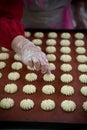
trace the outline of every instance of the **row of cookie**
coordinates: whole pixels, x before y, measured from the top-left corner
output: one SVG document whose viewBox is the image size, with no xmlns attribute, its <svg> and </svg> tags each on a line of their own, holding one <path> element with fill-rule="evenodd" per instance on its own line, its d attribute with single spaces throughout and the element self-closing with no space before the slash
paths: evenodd
<svg viewBox="0 0 87 130">
<path fill-rule="evenodd" d="M 70 56 L 71 55 L 65 54 L 61 56 L 60 59 L 62 61 L 66 62 L 70 62 L 72 59 L 72 57 Z M 80 56 L 79 54 L 76 58 L 78 62 L 83 62 L 81 63 L 87 62 L 87 56 L 82 54 Z M 0 53 L 0 60 L 8 60 L 9 56 L 9 54 L 7 53 Z M 53 54 L 47 54 L 47 57 L 48 61 L 56 61 L 56 56 Z M 15 54 L 14 58 L 17 60 L 20 60 L 20 57 L 15 58 L 15 56 L 18 56 Z M 18 58 L 19 59 L 17 59 L 17 58 Z"/>
<path fill-rule="evenodd" d="M 65 47 L 69 46 L 68 47 L 71 45 L 71 41 L 67 39 L 60 39 L 60 41 L 58 41 L 54 39 L 47 39 L 45 42 L 46 45 L 55 46 L 55 45 L 59 45 L 60 44 L 62 46 L 67 46 Z M 81 47 L 85 45 L 85 41 L 83 40 L 75 40 L 74 43 L 76 47 Z M 33 39 L 32 41 L 34 44 L 39 46 L 42 45 L 43 41 L 44 40 L 38 39 Z"/>
<path fill-rule="evenodd" d="M 64 72 L 70 72 L 72 69 L 72 65 L 71 65 L 68 63 L 63 63 L 60 67 L 60 69 Z M 14 61 L 11 65 L 11 68 L 14 70 L 18 70 L 22 69 L 23 65 L 21 62 L 17 61 L 15 63 Z M 87 65 L 83 63 L 81 64 L 79 64 L 77 68 L 79 70 L 77 71 L 83 72 L 87 72 Z M 4 69 L 6 67 L 6 63 L 4 61 L 0 61 L 0 70 Z M 54 63 L 49 63 L 49 64 L 51 71 L 56 69 L 56 67 Z M 35 69 L 35 67 L 31 68 L 30 66 L 25 67 L 29 70 L 34 71 Z"/>
<path fill-rule="evenodd" d="M 63 86 L 62 86 L 60 90 L 61 94 L 68 96 L 75 94 L 74 93 L 74 87 L 69 85 L 65 85 Z M 24 84 L 22 91 L 27 94 L 32 94 L 36 93 L 37 90 L 35 85 L 31 84 L 26 84 L 25 86 Z M 7 93 L 11 93 L 12 94 L 17 92 L 18 90 L 18 86 L 14 83 L 9 83 L 11 84 L 6 84 L 4 88 L 4 91 Z M 43 90 L 41 90 L 44 94 L 49 95 L 55 93 L 56 90 L 54 86 L 50 84 L 48 85 L 44 85 L 41 89 Z M 87 96 L 87 86 L 82 86 L 84 87 L 81 87 L 80 91 L 82 95 Z"/>
<path fill-rule="evenodd" d="M 21 77 L 20 73 L 15 71 L 11 72 L 9 72 L 7 76 L 7 80 L 8 79 L 12 81 L 15 81 L 20 79 Z M 24 79 L 29 82 L 31 82 L 37 80 L 38 78 L 36 73 L 30 73 L 32 72 L 28 73 L 24 76 Z M 51 73 L 50 75 L 46 74 L 44 74 L 42 78 L 43 78 L 44 82 L 45 81 L 51 82 L 55 80 L 55 75 Z M 0 79 L 3 78 L 3 75 L 0 71 Z M 5 77 L 6 77 L 6 76 L 5 75 Z"/>
<path fill-rule="evenodd" d="M 17 72 L 10 72 L 8 75 L 8 79 L 11 80 L 15 81 L 19 79 L 20 78 L 20 74 Z M 61 81 L 63 82 L 67 82 L 67 83 L 72 81 L 73 79 L 72 75 L 68 74 L 63 74 L 61 77 Z M 37 80 L 37 75 L 34 73 L 28 73 L 30 74 L 26 74 L 25 79 L 28 81 L 33 81 Z M 50 75 L 45 74 L 43 77 L 43 80 L 46 81 L 50 81 L 50 82 L 55 80 L 55 75 L 54 74 L 50 74 Z M 72 70 L 72 66 L 69 64 L 62 64 L 60 68 L 62 70 L 65 72 L 68 72 Z M 87 65 L 83 64 L 82 64 L 78 66 L 79 71 L 84 72 L 86 72 L 87 70 Z M 82 83 L 86 83 L 87 74 L 86 76 L 86 74 L 81 74 L 79 78 L 79 79 Z M 55 69 L 55 68 L 54 64 L 51 63 L 53 69 Z M 0 78 L 2 78 L 2 73 L 0 73 Z M 16 67 L 16 69 L 18 69 L 17 65 Z M 2 61 L 1 63 L 4 65 Z M 15 70 L 15 66 L 13 66 L 14 68 Z M 15 64 L 16 66 L 17 64 L 18 63 Z"/>
<path fill-rule="evenodd" d="M 69 64 L 71 61 L 72 60 L 73 60 L 71 56 L 67 54 L 70 54 L 71 50 L 71 48 L 67 46 L 71 45 L 69 44 L 65 44 L 67 43 L 63 44 L 65 43 L 62 44 L 63 48 L 63 51 L 61 51 L 62 55 L 61 53 L 60 60 L 63 62 L 69 62 L 68 64 L 64 63 L 61 64 L 63 65 L 60 65 L 60 69 L 65 72 L 70 72 L 73 68 L 73 72 L 75 68 L 73 67 Z M 79 54 L 83 54 L 87 51 L 86 50 L 87 49 L 80 47 L 77 46 L 79 45 L 84 45 L 82 43 L 84 43 L 82 40 L 81 43 L 82 44 L 79 44 L 80 39 L 79 41 L 78 39 L 75 43 L 76 47 L 74 45 L 75 52 Z M 62 74 L 61 77 L 61 81 L 65 83 L 69 83 L 73 81 L 73 79 L 74 79 L 72 75 L 68 73 L 64 73 L 66 74 Z M 80 55 L 76 57 L 76 59 L 78 62 L 85 63 L 87 61 L 87 57 L 83 55 Z M 78 70 L 81 72 L 85 71 L 86 73 L 86 69 L 85 68 L 87 67 L 86 64 L 81 64 L 83 65 L 78 65 Z M 79 77 L 79 81 L 83 83 L 87 83 L 84 81 L 86 81 L 87 75 L 80 75 Z M 62 93 L 63 93 L 64 93 L 64 96 L 67 90 L 67 86 L 71 87 L 69 85 L 64 85 L 64 87 L 61 88 Z M 81 90 L 81 94 L 87 86 L 86 85 L 85 87 L 81 88 L 80 92 Z M 70 92 L 74 93 L 74 89 L 73 86 L 71 89 L 73 90 Z M 65 89 L 65 91 L 63 92 L 64 89 Z M 65 87 L 66 86 L 66 90 L 65 88 Z M 85 52 L 83 51 L 85 50 Z"/>
<path fill-rule="evenodd" d="M 40 38 L 46 37 L 45 36 L 45 32 L 34 32 L 34 33 L 33 37 Z M 66 39 L 70 39 L 71 35 L 71 33 L 67 32 L 62 32 L 60 37 Z M 48 35 L 47 33 L 48 38 L 57 38 L 58 36 L 58 32 L 48 32 Z M 78 32 L 74 34 L 74 37 L 78 39 L 83 39 L 84 37 L 84 33 L 80 32 Z M 32 34 L 32 32 L 26 31 L 25 32 L 25 37 L 29 38 Z"/>
<path fill-rule="evenodd" d="M 7 78 L 12 81 L 15 81 L 20 79 L 21 77 L 20 73 L 15 71 L 16 72 L 9 72 Z M 66 75 L 65 73 L 61 75 L 60 80 L 65 83 L 69 83 L 73 81 L 73 79 L 74 79 L 72 75 L 68 73 Z M 25 80 L 29 82 L 34 82 L 32 81 L 38 80 L 37 74 L 33 73 L 27 73 L 24 77 Z M 47 82 L 51 82 L 55 81 L 55 75 L 51 73 L 52 74 L 47 75 L 49 74 L 44 74 L 42 78 L 43 78 L 43 80 Z M 79 81 L 82 83 L 87 83 L 87 74 L 81 74 L 79 77 Z M 3 75 L 0 71 L 0 79 L 3 78 Z"/>
<path fill-rule="evenodd" d="M 63 100 L 59 106 L 63 109 L 61 110 L 63 110 L 67 112 L 73 112 L 76 108 L 76 103 L 72 100 Z M 55 101 L 51 99 L 45 99 L 41 101 L 40 105 L 41 109 L 45 110 L 46 111 L 50 111 L 54 109 L 55 109 L 56 105 Z M 8 97 L 6 98 L 1 99 L 0 103 L 0 107 L 3 109 L 8 109 L 12 108 L 15 104 L 14 99 Z M 35 104 L 33 100 L 28 98 L 29 99 L 22 99 L 20 102 L 20 108 L 22 108 L 24 110 L 29 110 L 34 108 Z M 85 110 L 83 111 L 87 111 L 87 101 L 84 101 L 82 105 L 82 108 Z"/>
<path fill-rule="evenodd" d="M 66 40 L 62 40 L 60 43 L 63 47 L 60 48 L 60 52 L 65 53 L 67 54 L 71 52 L 71 47 L 70 47 L 66 44 L 67 43 Z M 56 51 L 56 47 L 52 45 L 54 45 L 54 42 L 51 40 L 53 39 L 49 40 L 50 42 L 51 43 L 47 45 L 50 45 L 46 47 L 44 51 L 46 51 L 48 53 L 55 53 Z M 87 53 L 86 52 L 86 48 L 85 47 L 81 47 L 84 45 L 80 44 L 80 41 L 79 44 L 77 44 L 78 48 L 76 48 L 76 53 L 81 54 Z M 35 42 L 33 43 L 39 46 L 42 42 L 39 41 L 40 39 L 35 40 L 37 39 L 32 40 Z M 75 42 L 77 43 L 79 42 Z M 40 48 L 41 50 L 41 47 Z M 64 43 L 64 42 L 65 42 L 65 43 Z"/>
</svg>

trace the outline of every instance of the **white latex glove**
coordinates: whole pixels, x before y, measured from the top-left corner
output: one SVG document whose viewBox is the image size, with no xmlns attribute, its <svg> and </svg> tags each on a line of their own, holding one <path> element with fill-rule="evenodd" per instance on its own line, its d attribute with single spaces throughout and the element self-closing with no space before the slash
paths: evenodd
<svg viewBox="0 0 87 130">
<path fill-rule="evenodd" d="M 30 41 L 26 39 L 27 40 L 22 41 L 18 43 L 16 49 L 15 47 L 15 51 L 20 55 L 22 61 L 25 65 L 29 65 L 31 67 L 35 67 L 37 71 L 41 70 L 42 73 L 46 73 L 50 74 L 51 73 L 50 70 L 48 61 L 44 52 L 42 52 L 40 48 L 36 46 Z"/>
</svg>

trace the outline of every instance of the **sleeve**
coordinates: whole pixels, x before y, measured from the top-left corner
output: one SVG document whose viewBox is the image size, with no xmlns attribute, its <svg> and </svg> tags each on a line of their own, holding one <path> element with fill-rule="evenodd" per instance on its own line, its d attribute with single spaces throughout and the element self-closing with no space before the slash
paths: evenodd
<svg viewBox="0 0 87 130">
<path fill-rule="evenodd" d="M 5 0 L 1 0 L 0 5 L 0 46 L 7 47 L 5 48 L 11 49 L 11 43 L 14 37 L 15 37 L 19 35 L 24 35 L 24 30 L 21 20 L 23 12 L 23 4 L 22 0 L 7 0 L 9 1 Z"/>
</svg>

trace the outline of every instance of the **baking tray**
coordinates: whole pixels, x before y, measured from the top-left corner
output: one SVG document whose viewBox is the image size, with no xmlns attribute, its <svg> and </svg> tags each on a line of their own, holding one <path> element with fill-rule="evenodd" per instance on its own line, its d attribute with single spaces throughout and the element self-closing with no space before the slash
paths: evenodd
<svg viewBox="0 0 87 130">
<path fill-rule="evenodd" d="M 86 84 L 81 83 L 78 78 L 80 74 L 83 74 L 77 70 L 77 67 L 79 64 L 76 59 L 77 54 L 78 55 L 75 50 L 76 48 L 75 44 L 74 43 L 76 39 L 75 40 L 74 34 L 79 31 L 57 31 L 57 30 L 53 32 L 56 32 L 58 35 L 58 37 L 54 39 L 58 42 L 57 43 L 55 46 L 56 48 L 56 52 L 54 53 L 56 56 L 56 61 L 53 61 L 53 62 L 56 66 L 56 70 L 53 70 L 52 72 L 55 76 L 56 77 L 54 81 L 50 82 L 43 81 L 43 74 L 42 74 L 39 72 L 33 71 L 35 73 L 37 74 L 38 78 L 36 81 L 30 82 L 31 83 L 35 85 L 37 89 L 37 92 L 34 94 L 28 95 L 23 93 L 22 90 L 23 86 L 28 83 L 29 83 L 28 81 L 25 81 L 25 74 L 30 72 L 33 72 L 32 71 L 27 70 L 26 66 L 23 63 L 23 69 L 22 69 L 18 71 L 20 74 L 21 75 L 20 80 L 14 81 L 13 83 L 17 84 L 18 86 L 18 90 L 16 93 L 12 94 L 6 94 L 8 93 L 4 92 L 4 88 L 5 84 L 10 83 L 13 81 L 8 80 L 7 76 L 9 72 L 13 71 L 11 68 L 11 64 L 15 61 L 14 58 L 13 59 L 15 53 L 13 51 L 9 51 L 9 59 L 5 60 L 6 64 L 6 68 L 0 71 L 3 75 L 3 76 L 0 80 L 0 100 L 3 98 L 8 97 L 13 98 L 15 102 L 15 103 L 14 107 L 8 110 L 6 110 L 0 109 L 0 121 L 7 122 L 7 121 L 28 122 L 39 122 L 44 123 L 42 122 L 55 123 L 62 123 L 81 124 L 87 124 L 87 112 L 84 111 L 82 107 L 82 103 L 87 100 L 87 97 L 82 95 L 80 91 L 80 88 Z M 73 76 L 74 80 L 71 82 L 67 84 L 70 85 L 74 87 L 75 93 L 71 96 L 66 96 L 60 93 L 60 90 L 63 85 L 65 85 L 65 83 L 61 82 L 60 77 L 64 72 L 61 71 L 59 66 L 65 62 L 60 61 L 60 56 L 63 54 L 60 52 L 61 44 L 60 46 L 61 34 L 64 32 L 68 32 L 71 34 L 71 38 L 69 39 L 71 42 L 70 46 L 71 50 L 70 56 L 71 54 L 72 58 L 72 61 L 68 64 L 71 64 L 73 68 L 71 72 L 68 72 Z M 60 105 L 63 100 L 72 100 L 76 103 L 76 107 L 75 111 L 71 112 L 66 112 L 61 109 Z M 40 104 L 43 99 L 50 99 L 54 100 L 56 105 L 54 110 L 49 111 L 45 111 L 41 109 Z M 22 110 L 19 105 L 21 100 L 26 98 L 29 98 L 33 100 L 35 104 L 34 108 L 30 110 L 26 111 Z M 43 94 L 41 90 L 44 85 L 46 85 L 50 84 L 54 86 L 56 91 L 55 92 L 54 94 L 50 95 Z M 46 41 L 48 38 L 48 33 L 51 31 L 40 31 L 44 33 L 45 37 L 41 38 L 43 42 L 41 46 L 43 51 L 46 53 L 45 48 L 47 47 L 46 42 Z M 85 35 L 84 39 L 83 39 L 85 43 L 84 47 L 87 49 L 87 45 L 86 42 L 87 40 L 86 33 L 87 32 L 83 31 L 84 37 Z M 35 39 L 34 34 L 35 32 L 39 32 L 37 31 L 32 31 L 31 29 L 31 36 L 28 38 L 31 40 Z M 87 50 L 85 54 L 87 57 Z M 2 50 L 0 51 L 1 53 L 2 51 Z"/>
</svg>

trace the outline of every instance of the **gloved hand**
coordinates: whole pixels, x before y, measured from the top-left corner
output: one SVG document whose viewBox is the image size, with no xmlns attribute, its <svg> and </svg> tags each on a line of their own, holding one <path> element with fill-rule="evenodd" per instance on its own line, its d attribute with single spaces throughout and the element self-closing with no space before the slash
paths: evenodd
<svg viewBox="0 0 87 130">
<path fill-rule="evenodd" d="M 14 49 L 16 52 L 17 53 L 20 55 L 22 61 L 25 65 L 29 65 L 31 67 L 35 67 L 37 71 L 41 70 L 42 73 L 46 73 L 50 74 L 52 72 L 50 70 L 48 61 L 44 52 L 42 52 L 40 48 L 36 46 L 30 41 L 28 39 L 24 39 L 26 40 L 21 41 L 17 44 L 16 45 L 15 49 Z"/>
</svg>

